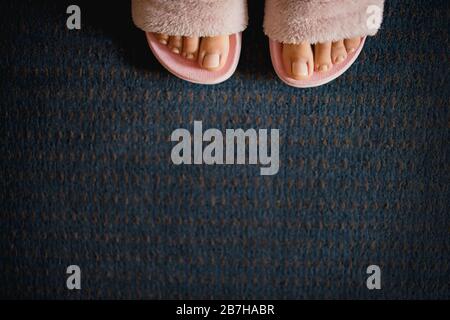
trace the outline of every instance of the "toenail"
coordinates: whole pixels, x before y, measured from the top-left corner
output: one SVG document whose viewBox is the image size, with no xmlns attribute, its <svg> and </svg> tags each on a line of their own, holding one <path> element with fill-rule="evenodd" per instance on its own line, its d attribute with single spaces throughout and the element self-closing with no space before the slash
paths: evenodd
<svg viewBox="0 0 450 320">
<path fill-rule="evenodd" d="M 220 55 L 218 54 L 206 54 L 203 60 L 203 67 L 208 68 L 215 68 L 219 67 L 220 63 Z"/>
<path fill-rule="evenodd" d="M 356 49 L 354 48 L 349 48 L 348 52 L 349 50 L 349 53 L 352 53 L 356 51 Z"/>
<path fill-rule="evenodd" d="M 190 53 L 188 53 L 186 57 L 187 59 L 192 60 L 195 58 L 194 54 Z"/>
<path fill-rule="evenodd" d="M 292 74 L 296 76 L 308 76 L 308 66 L 306 62 L 296 61 L 292 63 Z"/>
<path fill-rule="evenodd" d="M 344 61 L 345 60 L 345 56 L 344 55 L 340 55 L 336 58 L 335 62 L 338 63 L 340 63 Z"/>
<path fill-rule="evenodd" d="M 320 66 L 319 66 L 318 70 L 323 72 L 328 71 L 329 68 L 328 65 L 322 65 Z"/>
<path fill-rule="evenodd" d="M 165 39 L 161 39 L 163 38 L 159 39 L 159 42 L 164 45 L 167 45 L 167 40 Z"/>
<path fill-rule="evenodd" d="M 173 49 L 172 47 L 172 52 L 177 54 L 181 53 L 180 52 L 179 48 L 175 47 Z"/>
</svg>

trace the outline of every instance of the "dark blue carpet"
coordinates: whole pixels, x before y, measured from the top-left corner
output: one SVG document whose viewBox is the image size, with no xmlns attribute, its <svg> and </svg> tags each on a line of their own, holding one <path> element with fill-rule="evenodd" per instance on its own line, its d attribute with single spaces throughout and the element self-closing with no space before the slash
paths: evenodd
<svg viewBox="0 0 450 320">
<path fill-rule="evenodd" d="M 224 84 L 211 87 L 193 85 L 174 78 L 158 65 L 147 47 L 143 34 L 132 26 L 129 1 L 77 1 L 83 13 L 82 31 L 69 31 L 65 28 L 67 1 L 8 1 L 0 1 L 1 25 L 0 62 L 1 153 L 0 298 L 190 298 L 365 298 L 422 299 L 449 298 L 449 180 L 449 70 L 448 19 L 450 12 L 447 0 L 388 1 L 383 29 L 377 37 L 369 40 L 360 58 L 348 72 L 332 84 L 317 89 L 301 90 L 282 85 L 273 72 L 262 27 L 263 1 L 250 1 L 251 24 L 245 35 L 241 62 L 235 76 Z M 278 176 L 261 177 L 257 166 L 174 166 L 170 161 L 170 133 L 177 128 L 192 128 L 193 120 L 201 120 L 206 128 L 279 128 L 281 133 L 281 168 Z M 82 291 L 70 292 L 66 289 L 66 266 L 75 264 L 82 268 Z M 382 270 L 382 290 L 370 291 L 365 287 L 367 265 L 378 264 Z"/>
</svg>

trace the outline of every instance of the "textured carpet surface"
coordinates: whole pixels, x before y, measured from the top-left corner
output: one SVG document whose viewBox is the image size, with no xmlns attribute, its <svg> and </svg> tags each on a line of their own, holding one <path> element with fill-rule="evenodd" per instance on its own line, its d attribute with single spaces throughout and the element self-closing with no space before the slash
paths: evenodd
<svg viewBox="0 0 450 320">
<path fill-rule="evenodd" d="M 422 298 L 449 298 L 449 162 L 449 65 L 448 26 L 449 8 L 447 0 L 387 1 L 384 27 L 378 36 L 369 40 L 360 58 L 348 72 L 332 84 L 317 89 L 301 90 L 288 87 L 277 79 L 270 63 L 267 41 L 262 32 L 263 1 L 250 1 L 251 26 L 245 33 L 241 63 L 235 76 L 224 84 L 211 87 L 192 85 L 172 77 L 155 61 L 146 45 L 144 35 L 132 26 L 129 1 L 77 1 L 82 10 L 82 31 L 70 31 L 65 28 L 67 1 L 0 1 L 1 28 L 0 59 L 1 157 L 0 298 L 273 298 Z M 205 128 L 279 128 L 281 135 L 279 175 L 261 178 L 258 166 L 174 166 L 170 160 L 170 133 L 177 128 L 193 129 L 193 120 L 202 120 Z M 82 291 L 66 290 L 66 266 L 75 264 L 82 268 Z M 373 263 L 382 269 L 382 290 L 369 291 L 366 287 L 366 268 Z"/>
</svg>

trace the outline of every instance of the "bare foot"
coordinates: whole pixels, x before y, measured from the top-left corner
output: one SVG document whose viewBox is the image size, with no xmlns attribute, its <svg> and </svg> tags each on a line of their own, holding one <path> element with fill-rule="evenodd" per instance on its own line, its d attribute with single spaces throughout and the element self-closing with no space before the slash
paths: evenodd
<svg viewBox="0 0 450 320">
<path fill-rule="evenodd" d="M 225 64 L 227 60 L 229 49 L 229 36 L 201 37 L 203 38 L 195 37 L 191 37 L 171 36 L 154 33 L 155 36 L 161 44 L 166 45 L 173 53 L 178 54 L 189 60 L 196 60 L 201 68 L 213 71 L 220 70 Z"/>
<path fill-rule="evenodd" d="M 347 39 L 335 42 L 318 43 L 314 45 L 305 42 L 300 44 L 283 44 L 283 62 L 285 70 L 292 78 L 299 80 L 305 80 L 312 76 L 313 72 L 325 72 L 331 69 L 333 65 L 337 65 L 343 62 L 349 54 L 357 50 L 361 42 L 361 37 L 356 37 L 358 38 Z"/>
</svg>

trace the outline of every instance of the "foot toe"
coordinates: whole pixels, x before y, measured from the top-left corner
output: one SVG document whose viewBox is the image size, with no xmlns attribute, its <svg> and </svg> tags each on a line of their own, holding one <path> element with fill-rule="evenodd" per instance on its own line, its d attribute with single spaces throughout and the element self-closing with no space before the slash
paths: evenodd
<svg viewBox="0 0 450 320">
<path fill-rule="evenodd" d="M 341 41 L 333 42 L 331 52 L 331 56 L 333 64 L 339 64 L 343 62 L 347 57 L 347 51 L 345 47 L 344 42 L 343 40 L 339 40 Z"/>
<path fill-rule="evenodd" d="M 352 53 L 356 51 L 359 46 L 361 42 L 361 38 L 360 37 L 356 37 L 356 38 L 345 39 L 344 42 L 346 49 L 348 53 Z"/>
<path fill-rule="evenodd" d="M 164 45 L 167 45 L 169 40 L 169 36 L 164 34 L 158 33 L 154 33 L 154 35 L 159 42 Z"/>
<path fill-rule="evenodd" d="M 198 62 L 201 67 L 212 71 L 221 69 L 224 66 L 226 61 L 227 61 L 229 49 L 229 36 L 217 36 L 213 37 L 206 37 L 201 39 L 200 46 L 198 53 Z"/>
<path fill-rule="evenodd" d="M 331 53 L 332 42 L 327 42 L 325 43 L 317 43 L 314 47 L 314 61 L 315 69 L 319 72 L 325 72 L 331 69 L 332 68 Z"/>
<path fill-rule="evenodd" d="M 183 44 L 182 55 L 187 58 L 187 59 L 192 60 L 196 59 L 199 47 L 200 39 L 197 37 L 183 37 Z"/>
<path fill-rule="evenodd" d="M 309 43 L 304 42 L 300 44 L 283 44 L 282 56 L 284 68 L 288 75 L 294 79 L 299 80 L 306 80 L 313 74 L 314 62 L 312 49 Z"/>
<path fill-rule="evenodd" d="M 180 36 L 172 36 L 169 38 L 168 45 L 168 46 L 172 52 L 176 54 L 180 54 L 182 49 L 182 37 Z"/>
</svg>

